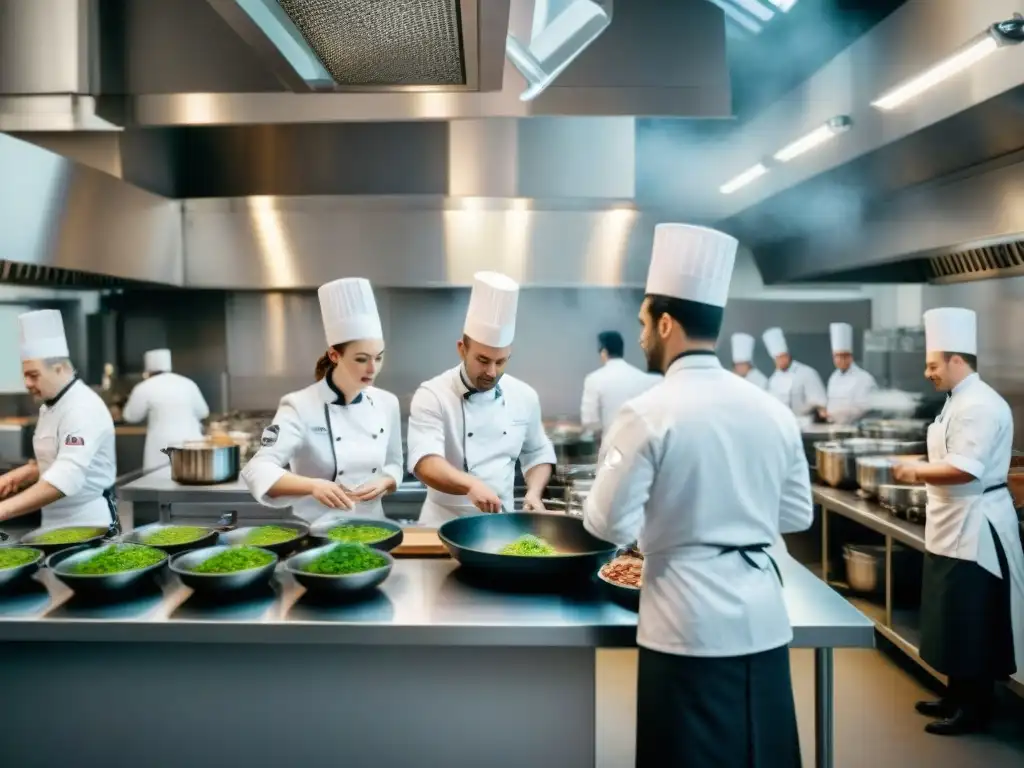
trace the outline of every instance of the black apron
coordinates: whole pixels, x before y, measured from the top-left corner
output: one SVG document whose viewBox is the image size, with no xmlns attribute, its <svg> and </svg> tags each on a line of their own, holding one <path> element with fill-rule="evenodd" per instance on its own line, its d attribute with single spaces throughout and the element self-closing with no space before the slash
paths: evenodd
<svg viewBox="0 0 1024 768">
<path fill-rule="evenodd" d="M 641 647 L 639 652 L 636 768 L 801 768 L 801 759 L 787 645 L 761 653 L 734 657 L 693 657 L 661 653 Z M 781 572 L 767 551 L 768 545 L 720 546 L 721 554 L 739 553 L 751 567 L 760 568 L 750 554 L 765 553 L 781 582 Z"/>
<path fill-rule="evenodd" d="M 988 523 L 994 542 L 1000 570 L 1004 578 L 997 578 L 975 562 L 929 553 L 925 554 L 922 585 L 921 610 L 922 639 L 920 651 L 921 658 L 938 672 L 954 679 L 1004 680 L 1016 671 L 1011 612 L 1011 588 L 1007 558 L 1001 542 L 992 525 Z M 1004 483 L 985 489 L 984 494 L 1007 488 Z"/>
</svg>

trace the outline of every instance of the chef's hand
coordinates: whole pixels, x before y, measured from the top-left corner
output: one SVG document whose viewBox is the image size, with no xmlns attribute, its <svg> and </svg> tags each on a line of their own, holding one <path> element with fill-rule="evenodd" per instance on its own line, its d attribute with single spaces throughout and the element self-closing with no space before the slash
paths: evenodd
<svg viewBox="0 0 1024 768">
<path fill-rule="evenodd" d="M 905 462 L 897 464 L 893 467 L 893 477 L 897 482 L 909 484 L 914 484 L 919 482 L 917 467 L 914 463 Z"/>
<path fill-rule="evenodd" d="M 530 512 L 545 512 L 546 510 L 540 496 L 532 493 L 528 493 L 524 496 L 523 503 L 523 511 Z"/>
<path fill-rule="evenodd" d="M 320 479 L 316 479 L 312 481 L 311 496 L 321 504 L 332 509 L 337 509 L 350 510 L 354 508 L 354 503 L 339 485 L 332 481 Z"/>
<path fill-rule="evenodd" d="M 499 496 L 484 483 L 475 479 L 466 494 L 472 504 L 481 511 L 487 513 L 496 513 L 501 511 L 502 507 L 502 502 Z"/>
<path fill-rule="evenodd" d="M 0 476 L 0 498 L 5 498 L 14 494 L 20 489 L 21 485 L 25 482 L 27 473 L 24 467 L 19 467 Z"/>
<path fill-rule="evenodd" d="M 350 497 L 354 500 L 361 502 L 365 502 L 374 500 L 387 493 L 392 492 L 397 487 L 394 479 L 390 477 L 383 477 L 371 482 L 365 483 L 360 485 L 348 492 Z"/>
</svg>

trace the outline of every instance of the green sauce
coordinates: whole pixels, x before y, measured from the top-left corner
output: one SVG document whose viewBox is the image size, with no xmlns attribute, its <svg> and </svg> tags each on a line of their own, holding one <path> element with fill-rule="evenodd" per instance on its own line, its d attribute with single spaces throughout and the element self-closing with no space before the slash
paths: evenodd
<svg viewBox="0 0 1024 768">
<path fill-rule="evenodd" d="M 213 556 L 192 568 L 192 573 L 203 574 L 227 574 L 262 567 L 272 563 L 275 558 L 274 554 L 268 551 L 253 547 L 234 547 Z"/>
<path fill-rule="evenodd" d="M 208 529 L 196 526 L 172 526 L 155 531 L 143 538 L 143 543 L 149 546 L 169 546 L 185 544 L 200 540 L 209 533 Z"/>
<path fill-rule="evenodd" d="M 550 556 L 558 554 L 557 550 L 549 544 L 543 539 L 530 534 L 527 534 L 506 545 L 499 550 L 498 554 L 514 556 Z"/>
<path fill-rule="evenodd" d="M 344 543 L 335 546 L 306 565 L 303 570 L 308 573 L 326 575 L 339 575 L 360 573 L 385 566 L 388 562 L 387 558 L 375 550 L 362 544 L 356 543 Z"/>
<path fill-rule="evenodd" d="M 270 546 L 280 544 L 293 540 L 299 536 L 299 531 L 295 529 L 280 526 L 266 525 L 254 529 L 247 534 L 242 545 L 255 547 Z"/>
<path fill-rule="evenodd" d="M 34 551 L 30 549 L 14 547 L 0 549 L 0 570 L 15 568 L 30 563 L 39 556 L 38 551 Z"/>
<path fill-rule="evenodd" d="M 28 544 L 41 544 L 46 545 L 79 543 L 106 533 L 107 528 L 91 527 L 69 527 L 55 529 L 41 533 L 24 542 Z"/>
<path fill-rule="evenodd" d="M 72 573 L 82 575 L 101 575 L 125 572 L 145 568 L 156 564 L 167 558 L 165 553 L 160 550 L 144 546 L 131 544 L 118 544 L 105 549 L 89 559 L 74 566 Z"/>
<path fill-rule="evenodd" d="M 344 524 L 329 529 L 326 537 L 332 541 L 348 543 L 363 543 L 368 544 L 380 542 L 392 536 L 395 532 L 390 529 L 378 526 L 366 525 L 356 525 Z"/>
</svg>

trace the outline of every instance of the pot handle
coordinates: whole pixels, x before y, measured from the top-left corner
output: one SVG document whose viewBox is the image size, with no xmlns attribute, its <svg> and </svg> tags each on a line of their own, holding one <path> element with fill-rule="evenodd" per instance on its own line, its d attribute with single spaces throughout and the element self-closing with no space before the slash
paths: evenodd
<svg viewBox="0 0 1024 768">
<path fill-rule="evenodd" d="M 213 529 L 221 533 L 230 531 L 237 526 L 237 511 L 225 511 L 220 517 L 214 525 Z"/>
</svg>

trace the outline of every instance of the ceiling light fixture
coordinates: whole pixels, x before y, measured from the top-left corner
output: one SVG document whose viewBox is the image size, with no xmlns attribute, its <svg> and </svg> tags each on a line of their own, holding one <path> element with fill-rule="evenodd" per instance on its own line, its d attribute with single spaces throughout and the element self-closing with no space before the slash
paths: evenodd
<svg viewBox="0 0 1024 768">
<path fill-rule="evenodd" d="M 755 20 L 735 6 L 725 0 L 711 0 L 709 1 L 718 7 L 730 18 L 749 31 L 755 34 L 759 34 L 762 30 L 761 25 Z"/>
<path fill-rule="evenodd" d="M 768 22 L 773 18 L 775 14 L 773 10 L 762 3 L 761 0 L 732 0 L 733 4 L 746 11 L 763 22 Z"/>
<path fill-rule="evenodd" d="M 774 159 L 780 162 L 788 162 L 825 143 L 851 128 L 852 122 L 849 116 L 836 116 L 804 136 L 790 143 L 774 154 Z"/>
<path fill-rule="evenodd" d="M 768 167 L 763 163 L 759 163 L 754 166 L 746 170 L 721 186 L 719 190 L 721 194 L 729 195 L 759 178 L 765 175 L 768 171 Z"/>
<path fill-rule="evenodd" d="M 783 12 L 787 12 L 796 4 L 797 0 L 769 0 L 770 3 Z"/>
<path fill-rule="evenodd" d="M 918 75 L 909 79 L 886 92 L 871 104 L 876 108 L 883 111 L 892 111 L 954 76 L 959 74 L 981 61 L 1002 47 L 1018 44 L 1024 40 L 1024 17 L 1016 13 L 1013 19 L 995 24 L 984 32 L 969 41 L 955 52 Z"/>
</svg>

